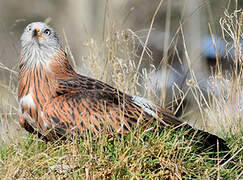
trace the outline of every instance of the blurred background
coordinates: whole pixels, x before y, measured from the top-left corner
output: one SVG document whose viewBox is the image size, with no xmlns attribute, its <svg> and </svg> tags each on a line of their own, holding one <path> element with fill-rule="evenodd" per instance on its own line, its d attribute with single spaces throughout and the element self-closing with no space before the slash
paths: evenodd
<svg viewBox="0 0 243 180">
<path fill-rule="evenodd" d="M 210 74 L 215 71 L 216 65 L 216 54 L 223 72 L 231 72 L 232 68 L 234 52 L 232 47 L 228 54 L 224 48 L 231 45 L 230 39 L 226 41 L 222 37 L 222 29 L 220 25 L 220 20 L 224 15 L 225 10 L 231 12 L 235 9 L 239 9 L 243 7 L 243 1 L 236 2 L 229 0 L 163 0 L 153 23 L 152 20 L 160 1 L 156 0 L 68 0 L 44 0 L 40 1 L 36 0 L 0 0 L 0 62 L 2 67 L 0 70 L 0 80 L 1 88 L 0 95 L 2 99 L 2 104 L 8 103 L 13 105 L 13 107 L 17 107 L 15 92 L 16 88 L 17 80 L 14 76 L 18 70 L 17 65 L 20 52 L 20 37 L 27 24 L 34 21 L 43 21 L 47 22 L 54 27 L 59 34 L 63 47 L 69 51 L 69 55 L 74 59 L 75 68 L 81 73 L 88 74 L 86 68 L 90 55 L 90 50 L 86 43 L 92 39 L 101 43 L 106 41 L 110 31 L 115 32 L 125 31 L 128 35 L 132 34 L 136 37 L 135 44 L 136 47 L 134 52 L 136 53 L 135 64 L 139 64 L 140 58 L 143 53 L 144 48 L 144 44 L 148 39 L 147 46 L 150 51 L 143 56 L 139 71 L 141 73 L 147 69 L 150 83 L 151 82 L 152 91 L 156 101 L 164 106 L 173 99 L 173 92 L 178 93 L 171 89 L 176 82 L 178 88 L 186 92 L 188 85 L 185 81 L 189 79 L 191 75 L 188 65 L 195 72 L 195 76 L 203 93 L 207 93 L 208 89 L 214 89 L 208 81 Z M 0 109 L 1 112 L 9 112 L 9 110 L 4 110 L 5 104 Z M 147 80 L 138 80 L 142 85 Z M 153 25 L 150 33 L 149 29 L 152 22 Z M 169 93 L 161 93 L 165 89 Z M 140 90 L 141 95 L 144 95 L 144 91 Z M 212 41 L 212 35 L 215 42 Z"/>
</svg>

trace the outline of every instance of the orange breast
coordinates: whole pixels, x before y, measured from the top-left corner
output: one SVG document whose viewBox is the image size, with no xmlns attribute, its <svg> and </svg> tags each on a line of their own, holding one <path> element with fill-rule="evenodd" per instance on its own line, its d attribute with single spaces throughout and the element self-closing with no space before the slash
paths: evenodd
<svg viewBox="0 0 243 180">
<path fill-rule="evenodd" d="M 51 74 L 47 74 L 42 68 L 44 68 L 41 66 L 33 68 L 31 71 L 22 72 L 19 76 L 18 96 L 19 104 L 19 108 L 20 124 L 22 127 L 27 123 L 32 126 L 32 127 L 41 131 L 45 131 L 46 129 L 47 128 L 42 116 L 43 112 L 43 107 L 44 105 L 48 100 L 56 95 L 54 88 L 55 87 L 51 84 L 53 80 Z"/>
</svg>

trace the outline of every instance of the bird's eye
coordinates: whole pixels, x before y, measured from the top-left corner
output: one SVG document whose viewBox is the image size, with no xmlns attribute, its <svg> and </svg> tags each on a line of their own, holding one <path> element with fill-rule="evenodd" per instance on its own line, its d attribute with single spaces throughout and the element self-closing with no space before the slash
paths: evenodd
<svg viewBox="0 0 243 180">
<path fill-rule="evenodd" d="M 48 35 L 48 37 L 51 33 L 52 32 L 48 29 L 47 28 L 44 32 L 44 34 Z"/>
<path fill-rule="evenodd" d="M 31 26 L 27 27 L 27 31 L 29 32 L 33 29 L 30 27 Z"/>
</svg>

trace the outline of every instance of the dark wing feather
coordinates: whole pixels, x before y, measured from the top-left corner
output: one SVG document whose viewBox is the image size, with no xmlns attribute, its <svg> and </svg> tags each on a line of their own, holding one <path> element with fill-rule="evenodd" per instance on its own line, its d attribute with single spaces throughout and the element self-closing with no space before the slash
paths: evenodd
<svg viewBox="0 0 243 180">
<path fill-rule="evenodd" d="M 86 92 L 93 92 L 92 96 L 93 94 L 99 94 L 99 97 L 106 99 L 110 99 L 113 103 L 117 104 L 117 105 L 125 103 L 125 105 L 130 105 L 134 107 L 136 109 L 132 109 L 139 112 L 136 113 L 140 114 L 143 108 L 139 105 L 135 103 L 133 97 L 127 94 L 122 92 L 115 88 L 101 81 L 77 74 L 75 78 L 65 79 L 59 79 L 59 85 L 58 92 L 56 93 L 63 94 L 73 92 L 81 93 Z M 168 111 L 169 110 L 159 108 L 159 106 L 150 107 L 146 105 L 143 107 L 146 107 L 152 111 L 153 111 L 158 114 L 159 117 L 162 118 L 165 123 L 171 125 L 178 125 L 182 124 L 182 121 L 181 121 L 172 114 L 172 112 Z M 151 115 L 147 114 L 148 117 L 151 118 Z"/>
</svg>

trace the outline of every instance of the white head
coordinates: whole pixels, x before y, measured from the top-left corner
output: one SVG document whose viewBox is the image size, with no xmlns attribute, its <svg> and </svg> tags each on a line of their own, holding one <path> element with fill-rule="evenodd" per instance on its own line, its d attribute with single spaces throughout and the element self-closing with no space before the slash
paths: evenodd
<svg viewBox="0 0 243 180">
<path fill-rule="evenodd" d="M 59 50 L 60 52 L 60 47 L 59 40 L 56 33 L 53 28 L 52 28 L 48 25 L 42 22 L 33 22 L 26 27 L 21 37 L 21 48 L 23 59 L 27 64 L 40 63 L 48 63 L 48 61 L 52 56 L 56 55 Z"/>
</svg>

